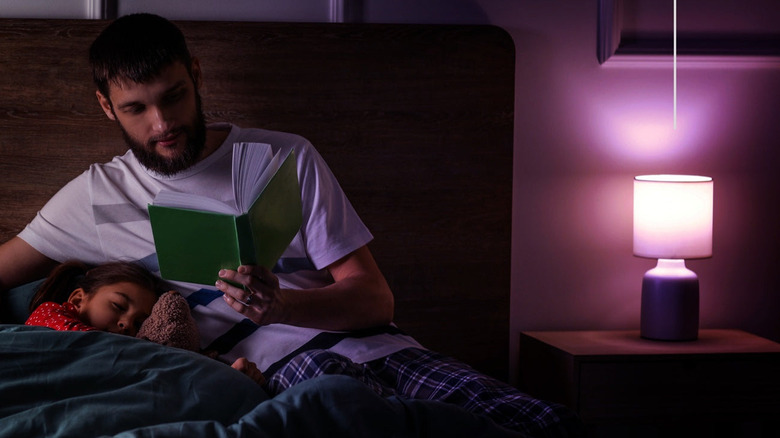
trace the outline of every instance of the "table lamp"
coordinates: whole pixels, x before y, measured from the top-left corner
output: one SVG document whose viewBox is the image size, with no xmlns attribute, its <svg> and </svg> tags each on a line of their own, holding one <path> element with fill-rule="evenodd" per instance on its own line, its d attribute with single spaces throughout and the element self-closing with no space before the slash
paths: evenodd
<svg viewBox="0 0 780 438">
<path fill-rule="evenodd" d="M 683 175 L 647 175 L 634 177 L 633 251 L 635 256 L 658 259 L 657 266 L 645 273 L 642 284 L 640 327 L 640 336 L 649 339 L 671 341 L 695 340 L 698 336 L 699 314 L 699 283 L 697 275 L 685 266 L 685 260 L 712 257 L 713 181 L 711 177 Z"/>
</svg>

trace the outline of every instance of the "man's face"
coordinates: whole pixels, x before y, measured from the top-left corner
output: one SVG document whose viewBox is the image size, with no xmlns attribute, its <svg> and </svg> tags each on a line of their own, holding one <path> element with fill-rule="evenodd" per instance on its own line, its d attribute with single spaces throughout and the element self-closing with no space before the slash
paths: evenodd
<svg viewBox="0 0 780 438">
<path fill-rule="evenodd" d="M 146 83 L 140 84 L 128 80 L 110 84 L 110 100 L 98 92 L 98 99 L 106 115 L 117 122 L 129 147 L 142 165 L 163 175 L 172 175 L 190 167 L 200 159 L 205 143 L 205 122 L 200 103 L 198 89 L 200 74 L 198 66 L 194 63 L 192 77 L 183 64 L 177 62 L 162 70 L 159 76 Z"/>
</svg>

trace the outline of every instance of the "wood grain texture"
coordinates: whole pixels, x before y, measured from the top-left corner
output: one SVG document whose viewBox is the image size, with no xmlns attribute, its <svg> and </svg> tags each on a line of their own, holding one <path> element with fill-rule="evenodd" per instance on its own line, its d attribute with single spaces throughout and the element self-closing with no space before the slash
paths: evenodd
<svg viewBox="0 0 780 438">
<path fill-rule="evenodd" d="M 766 436 L 776 436 L 780 406 L 780 377 L 777 372 L 780 366 L 780 344 L 740 330 L 702 329 L 696 341 L 669 342 L 641 339 L 638 330 L 602 331 L 532 331 L 520 333 L 519 387 L 536 397 L 565 404 L 577 412 L 588 428 L 591 436 L 649 436 L 644 426 L 651 424 L 659 430 L 651 436 L 712 436 L 706 432 L 711 429 L 718 436 L 755 436 L 749 433 L 742 434 L 734 432 L 749 424 L 766 428 Z M 681 432 L 688 429 L 696 432 L 689 434 Z"/>
<path fill-rule="evenodd" d="M 358 212 L 376 237 L 370 246 L 396 297 L 396 323 L 427 347 L 454 356 L 487 373 L 503 379 L 507 377 L 514 79 L 514 48 L 511 38 L 499 28 L 485 26 L 273 23 L 180 22 L 193 54 L 200 58 L 204 76 L 203 101 L 207 119 L 297 133 L 309 138 L 325 158 Z M 0 20 L 0 201 L 4 207 L 0 220 L 0 242 L 16 234 L 55 191 L 94 162 L 103 162 L 126 149 L 114 124 L 105 118 L 96 102 L 86 59 L 87 47 L 106 22 L 82 20 Z"/>
</svg>

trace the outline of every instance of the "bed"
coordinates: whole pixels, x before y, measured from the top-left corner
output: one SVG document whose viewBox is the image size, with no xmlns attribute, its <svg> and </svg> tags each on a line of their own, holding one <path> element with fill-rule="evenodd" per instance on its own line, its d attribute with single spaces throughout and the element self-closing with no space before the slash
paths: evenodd
<svg viewBox="0 0 780 438">
<path fill-rule="evenodd" d="M 189 41 L 191 52 L 201 60 L 205 84 L 202 94 L 207 119 L 297 133 L 309 138 L 325 158 L 360 215 L 376 237 L 370 247 L 395 294 L 395 324 L 426 347 L 457 358 L 483 372 L 503 380 L 507 378 L 515 50 L 512 40 L 504 30 L 489 26 L 216 22 L 178 22 Z M 103 162 L 127 150 L 114 124 L 108 121 L 96 103 L 85 50 L 106 22 L 87 20 L 0 19 L 0 206 L 0 242 L 17 234 L 52 194 L 94 162 Z M 185 380 L 203 382 L 205 394 L 227 392 L 241 395 L 224 400 L 218 412 L 205 412 L 197 406 L 183 406 L 162 415 L 117 414 L 121 405 L 100 402 L 92 407 L 107 415 L 90 430 L 110 435 L 159 423 L 177 424 L 153 436 L 196 428 L 209 436 L 241 436 L 260 417 L 269 424 L 280 419 L 283 406 L 319 405 L 311 400 L 334 395 L 323 388 L 348 388 L 340 378 L 326 379 L 289 395 L 290 400 L 266 400 L 261 393 L 250 394 L 239 374 L 222 384 L 200 377 Z M 155 409 L 167 409 L 182 388 L 166 388 L 152 364 L 134 358 L 161 356 L 156 346 L 107 334 L 72 334 L 66 344 L 84 346 L 83 354 L 70 357 L 58 347 L 49 347 L 51 382 L 62 379 L 65 388 L 101 387 L 76 371 L 95 353 L 86 346 L 102 344 L 107 351 L 141 350 L 136 355 L 122 354 L 129 376 L 107 371 L 104 396 L 114 393 L 142 404 L 143 395 L 153 391 Z M 353 393 L 354 406 L 374 407 L 377 414 L 419 432 L 421 427 L 454 428 L 462 433 L 491 430 L 477 418 L 436 422 L 449 414 L 422 403 L 381 400 Z M 25 290 L 21 287 L 1 298 L 0 360 L 47 346 L 46 331 L 17 325 L 23 319 Z M 3 418 L 8 419 L 25 403 L 33 403 L 38 395 L 21 380 L 14 384 L 3 369 Z M 182 351 L 158 374 L 181 375 L 183 362 L 201 376 L 220 363 Z M 243 416 L 262 405 L 270 408 L 250 422 Z M 80 412 L 70 404 L 57 413 Z M 431 420 L 414 423 L 417 413 Z M 319 419 L 309 408 L 298 411 Z M 45 368 L 34 360 L 24 366 Z M 9 407 L 9 399 L 19 399 L 18 405 Z M 85 393 L 83 388 L 72 395 L 77 398 Z"/>
</svg>

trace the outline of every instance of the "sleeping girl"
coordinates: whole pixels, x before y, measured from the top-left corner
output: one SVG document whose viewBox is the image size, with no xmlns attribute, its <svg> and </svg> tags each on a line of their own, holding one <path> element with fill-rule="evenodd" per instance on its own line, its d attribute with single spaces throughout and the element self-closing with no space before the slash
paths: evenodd
<svg viewBox="0 0 780 438">
<path fill-rule="evenodd" d="M 142 267 L 128 262 L 113 262 L 100 265 L 90 269 L 86 264 L 78 261 L 68 261 L 58 266 L 47 278 L 33 297 L 30 306 L 32 312 L 26 323 L 27 325 L 42 326 L 60 330 L 71 330 L 80 331 L 97 330 L 132 336 L 136 334 L 144 320 L 148 317 L 158 297 L 167 290 L 165 283 Z"/>
<path fill-rule="evenodd" d="M 158 298 L 169 290 L 167 283 L 140 266 L 129 262 L 111 262 L 92 267 L 80 261 L 67 261 L 55 268 L 42 284 L 33 297 L 30 304 L 31 313 L 25 324 L 33 326 L 42 326 L 61 331 L 88 331 L 97 330 L 131 336 L 136 336 L 144 321 L 149 317 Z M 265 379 L 254 363 L 242 357 L 233 362 L 231 367 L 243 373 L 260 385 L 265 383 Z"/>
</svg>

